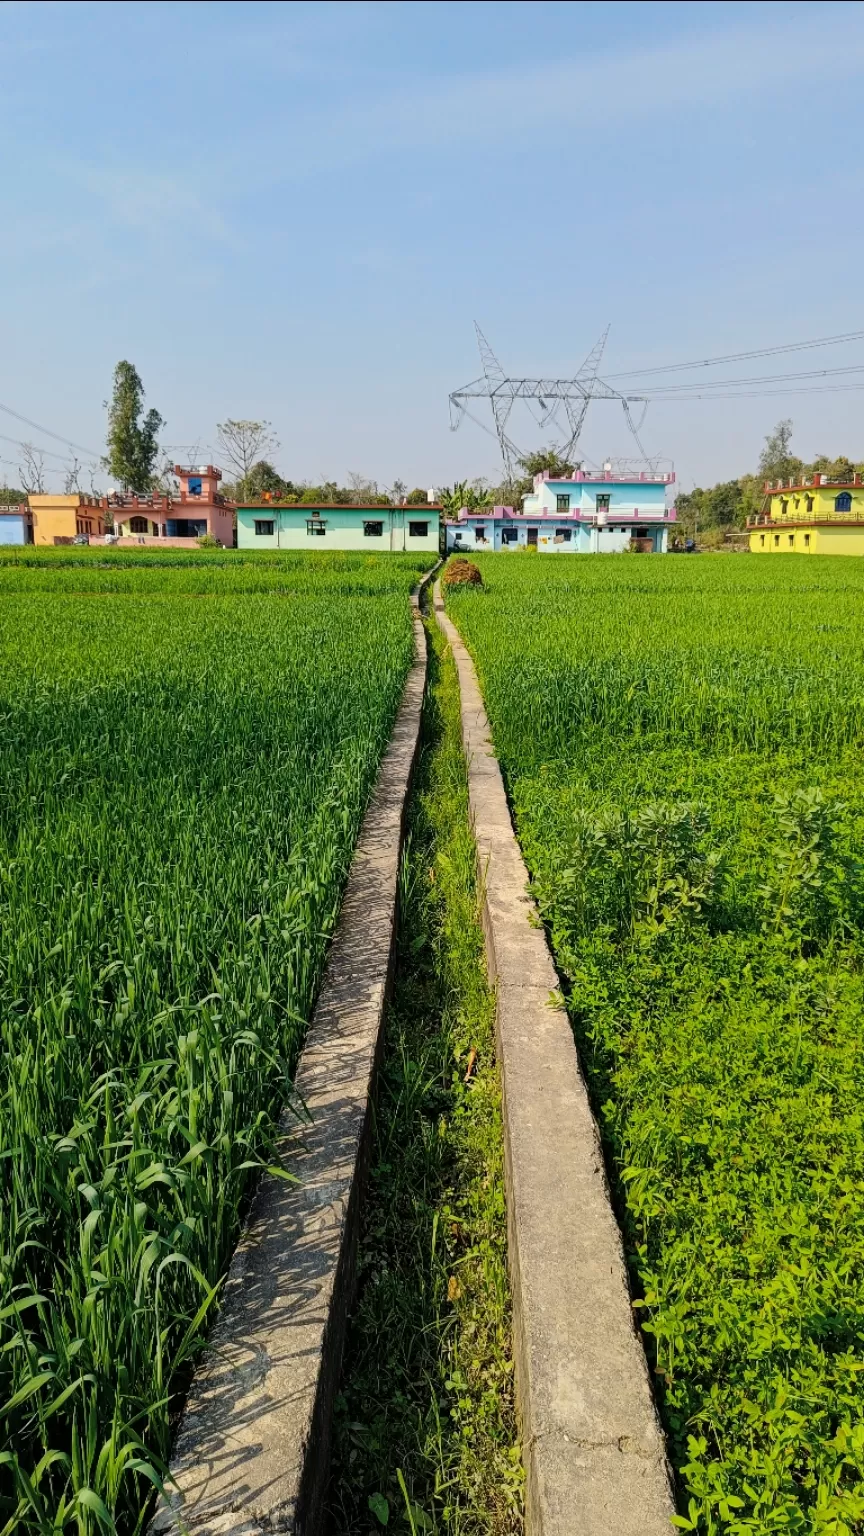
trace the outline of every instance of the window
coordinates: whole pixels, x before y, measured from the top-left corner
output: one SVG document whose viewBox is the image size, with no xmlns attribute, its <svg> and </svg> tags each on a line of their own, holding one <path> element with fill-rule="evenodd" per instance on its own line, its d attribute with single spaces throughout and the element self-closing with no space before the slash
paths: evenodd
<svg viewBox="0 0 864 1536">
<path fill-rule="evenodd" d="M 805 532 L 804 537 L 804 543 L 805 547 L 809 547 L 810 543 L 810 534 Z"/>
<path fill-rule="evenodd" d="M 790 534 L 788 537 L 788 542 L 790 547 L 794 547 L 794 534 Z"/>
<path fill-rule="evenodd" d="M 571 542 L 572 534 L 572 529 L 568 527 L 556 529 L 556 541 L 565 542 Z"/>
<path fill-rule="evenodd" d="M 363 525 L 363 533 L 364 537 L 382 537 L 384 529 L 383 520 L 364 520 Z"/>
<path fill-rule="evenodd" d="M 486 532 L 485 525 L 475 525 L 475 542 L 485 542 L 486 538 Z"/>
<path fill-rule="evenodd" d="M 781 498 L 780 503 L 780 513 L 781 517 L 786 518 L 788 511 L 788 499 L 785 498 Z"/>
<path fill-rule="evenodd" d="M 408 528 L 408 535 L 412 538 L 422 538 L 427 536 L 429 525 L 427 521 L 409 521 Z"/>
<path fill-rule="evenodd" d="M 503 528 L 501 532 L 501 541 L 503 545 L 508 545 L 518 543 L 519 539 L 519 535 L 518 528 Z"/>
<path fill-rule="evenodd" d="M 774 543 L 775 547 L 779 547 L 780 539 L 779 534 L 774 534 Z"/>
<path fill-rule="evenodd" d="M 643 539 L 650 536 L 648 529 L 643 527 L 641 528 L 637 527 L 634 531 L 633 537 Z"/>
<path fill-rule="evenodd" d="M 793 499 L 794 503 L 794 507 L 797 512 L 800 505 L 800 495 L 795 495 Z"/>
<path fill-rule="evenodd" d="M 598 493 L 595 498 L 596 512 L 609 511 L 611 499 L 611 493 Z"/>
<path fill-rule="evenodd" d="M 202 481 L 200 477 L 189 477 L 187 482 L 188 486 L 188 492 L 190 495 L 201 496 L 202 492 Z"/>
<path fill-rule="evenodd" d="M 138 516 L 133 516 L 130 520 L 130 531 L 135 534 L 146 534 L 148 531 L 148 522 L 144 517 Z"/>
<path fill-rule="evenodd" d="M 324 536 L 326 531 L 326 521 L 319 519 L 307 519 L 306 526 L 308 535 Z"/>
<path fill-rule="evenodd" d="M 809 493 L 806 497 L 806 511 L 808 514 L 812 513 L 814 505 L 814 497 Z"/>
<path fill-rule="evenodd" d="M 570 508 L 570 495 L 569 494 L 558 494 L 556 497 L 556 509 L 558 513 L 568 512 Z"/>
<path fill-rule="evenodd" d="M 847 512 L 852 510 L 852 500 L 851 493 L 847 491 L 843 491 L 836 496 L 834 501 L 835 510 L 839 512 Z"/>
<path fill-rule="evenodd" d="M 271 519 L 256 519 L 254 522 L 254 532 L 256 536 L 273 536 L 275 529 L 275 520 Z"/>
<path fill-rule="evenodd" d="M 764 533 L 760 535 L 760 545 L 764 547 L 765 541 L 765 537 Z"/>
</svg>

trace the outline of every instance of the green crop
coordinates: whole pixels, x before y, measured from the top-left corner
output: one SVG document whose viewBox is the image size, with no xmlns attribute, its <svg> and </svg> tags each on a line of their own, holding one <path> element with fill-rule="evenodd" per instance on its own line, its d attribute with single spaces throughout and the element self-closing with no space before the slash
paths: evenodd
<svg viewBox="0 0 864 1536">
<path fill-rule="evenodd" d="M 312 1006 L 364 805 L 391 728 L 413 651 L 408 592 L 424 562 L 410 559 L 189 557 L 30 551 L 0 559 L 0 1158 L 0 1531 L 138 1531 L 164 1468 L 184 1388 L 215 1308 L 251 1181 L 274 1154 L 277 1118 L 290 1096 L 291 1072 Z"/>
<path fill-rule="evenodd" d="M 612 1175 L 635 1296 L 679 1487 L 679 1528 L 709 1535 L 847 1536 L 864 1531 L 864 826 L 864 562 L 839 559 L 517 560 L 501 555 L 481 558 L 484 589 L 448 593 L 448 605 L 474 654 L 541 913 L 549 926 Z"/>
</svg>

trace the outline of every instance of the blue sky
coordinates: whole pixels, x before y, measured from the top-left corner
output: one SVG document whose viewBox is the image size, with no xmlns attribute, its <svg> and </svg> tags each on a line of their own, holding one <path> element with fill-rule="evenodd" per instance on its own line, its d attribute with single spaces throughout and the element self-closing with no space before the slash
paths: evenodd
<svg viewBox="0 0 864 1536">
<path fill-rule="evenodd" d="M 60 3 L 1 3 L 0 402 L 89 448 L 101 449 L 112 368 L 121 356 L 134 361 L 166 422 L 165 443 L 210 445 L 224 416 L 266 416 L 279 431 L 281 469 L 295 478 L 343 477 L 350 471 L 427 486 L 499 471 L 496 442 L 469 422 L 449 432 L 447 393 L 479 373 L 472 321 L 477 319 L 510 372 L 571 374 L 610 321 L 607 372 L 864 329 L 861 295 L 864 160 L 864 7 L 857 4 L 471 3 Z M 864 455 L 863 392 L 649 405 L 642 438 L 650 450 L 673 458 L 684 482 L 710 483 L 753 466 L 763 437 L 781 415 L 793 417 L 798 452 Z M 592 406 L 582 446 L 595 459 L 629 448 L 617 406 Z M 15 484 L 16 437 L 67 451 L 0 412 L 0 478 Z M 820 366 L 864 363 L 863 343 L 817 353 Z M 540 432 L 528 417 L 512 419 L 519 446 L 538 446 Z M 806 352 L 764 372 L 814 366 Z"/>
</svg>

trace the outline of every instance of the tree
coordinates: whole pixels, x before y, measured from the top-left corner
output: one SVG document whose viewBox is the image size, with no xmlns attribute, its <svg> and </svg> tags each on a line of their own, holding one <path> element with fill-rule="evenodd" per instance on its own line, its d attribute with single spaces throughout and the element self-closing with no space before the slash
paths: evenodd
<svg viewBox="0 0 864 1536">
<path fill-rule="evenodd" d="M 237 484 L 242 495 L 247 493 L 242 489 L 254 465 L 260 460 L 266 459 L 278 450 L 280 444 L 272 429 L 271 422 L 243 419 L 231 419 L 217 425 L 217 433 L 220 452 L 236 476 Z"/>
<path fill-rule="evenodd" d="M 291 481 L 286 481 L 269 461 L 261 459 L 252 468 L 242 483 L 242 498 L 255 499 L 266 494 L 281 499 L 297 495 L 297 489 Z"/>
<path fill-rule="evenodd" d="M 23 461 L 19 466 L 19 472 L 27 494 L 43 494 L 45 490 L 44 477 L 44 454 L 30 443 L 24 442 L 21 447 Z"/>
<path fill-rule="evenodd" d="M 429 499 L 427 490 L 419 487 L 416 487 L 409 492 L 406 498 L 406 504 L 410 506 L 427 505 Z"/>
<path fill-rule="evenodd" d="M 158 433 L 164 422 L 159 412 L 152 408 L 143 416 L 145 393 L 141 379 L 135 367 L 127 361 L 120 361 L 115 368 L 112 399 L 109 407 L 108 438 L 108 453 L 103 461 L 105 469 L 123 486 L 124 490 L 142 493 L 151 490 L 158 454 Z"/>
<path fill-rule="evenodd" d="M 765 480 L 774 480 L 794 477 L 803 471 L 803 462 L 791 453 L 790 449 L 793 427 L 791 419 L 782 419 L 777 425 L 773 432 L 766 436 L 758 464 L 758 474 Z"/>
<path fill-rule="evenodd" d="M 0 489 L 0 506 L 16 506 L 24 504 L 27 499 L 27 492 L 23 489 L 11 488 L 3 485 Z"/>
<path fill-rule="evenodd" d="M 78 458 L 73 456 L 71 465 L 67 471 L 64 480 L 64 494 L 80 493 L 79 475 L 81 472 L 81 467 L 79 463 Z"/>
<path fill-rule="evenodd" d="M 473 482 L 456 482 L 453 487 L 439 487 L 436 494 L 444 510 L 445 516 L 453 518 L 464 507 L 470 510 L 483 509 L 493 504 L 493 494 L 481 479 Z"/>
<path fill-rule="evenodd" d="M 529 489 L 533 488 L 533 479 L 535 475 L 548 470 L 553 478 L 569 478 L 575 471 L 576 466 L 561 456 L 555 447 L 551 446 L 528 454 L 519 459 L 519 463 L 526 477 L 530 482 Z"/>
</svg>

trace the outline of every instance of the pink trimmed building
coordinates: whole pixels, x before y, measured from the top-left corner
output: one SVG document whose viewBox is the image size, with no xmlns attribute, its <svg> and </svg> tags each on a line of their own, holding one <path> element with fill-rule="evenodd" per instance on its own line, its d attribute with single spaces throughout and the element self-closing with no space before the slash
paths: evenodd
<svg viewBox="0 0 864 1536">
<path fill-rule="evenodd" d="M 456 519 L 446 524 L 447 551 L 495 551 L 534 545 L 540 552 L 581 553 L 617 553 L 632 547 L 647 552 L 666 553 L 669 526 L 676 521 L 676 509 L 668 502 L 675 479 L 674 471 L 656 475 L 644 472 L 621 476 L 608 469 L 600 471 L 577 470 L 569 479 L 555 479 L 546 471 L 534 477 L 534 491 L 524 497 L 521 510 L 506 505 L 474 510 L 461 509 Z"/>
<path fill-rule="evenodd" d="M 196 467 L 174 465 L 174 472 L 180 482 L 179 496 L 173 497 L 154 495 L 149 497 L 115 494 L 104 499 L 101 506 L 113 515 L 115 535 L 120 539 L 137 543 L 168 542 L 182 545 L 208 534 L 227 547 L 232 547 L 234 538 L 233 517 L 235 505 L 217 490 L 223 473 L 211 465 Z"/>
</svg>

